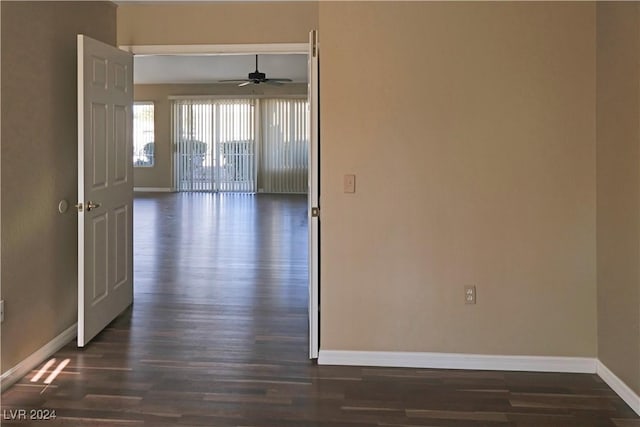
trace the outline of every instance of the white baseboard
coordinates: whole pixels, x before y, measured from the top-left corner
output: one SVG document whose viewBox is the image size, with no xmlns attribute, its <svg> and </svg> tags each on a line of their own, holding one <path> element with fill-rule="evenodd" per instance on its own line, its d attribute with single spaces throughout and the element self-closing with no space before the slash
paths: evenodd
<svg viewBox="0 0 640 427">
<path fill-rule="evenodd" d="M 597 362 L 597 375 L 619 396 L 640 416 L 640 396 L 637 394 L 599 360 Z"/>
<path fill-rule="evenodd" d="M 405 352 L 321 350 L 320 350 L 317 364 L 324 365 L 334 365 L 398 367 L 448 369 L 519 371 L 558 372 L 583 373 L 596 373 L 596 358 L 583 357 L 516 356 L 445 353 Z"/>
<path fill-rule="evenodd" d="M 597 374 L 617 395 L 631 407 L 633 411 L 640 415 L 640 396 L 636 393 L 621 380 L 600 361 L 596 358 L 580 357 L 515 356 L 446 353 L 364 351 L 319 350 L 318 365 L 374 366 L 385 367 L 452 369 L 553 372 Z"/>
<path fill-rule="evenodd" d="M 136 192 L 174 192 L 176 191 L 172 188 L 156 187 L 134 187 L 133 191 Z"/>
<path fill-rule="evenodd" d="M 57 351 L 63 347 L 76 337 L 77 331 L 77 323 L 64 331 L 49 342 L 12 368 L 8 370 L 0 376 L 0 391 L 4 392 L 9 387 L 19 380 Z"/>
</svg>

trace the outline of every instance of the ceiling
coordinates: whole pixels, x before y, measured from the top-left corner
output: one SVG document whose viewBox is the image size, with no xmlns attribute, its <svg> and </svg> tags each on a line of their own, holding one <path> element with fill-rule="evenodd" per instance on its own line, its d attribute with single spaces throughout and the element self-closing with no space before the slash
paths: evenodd
<svg viewBox="0 0 640 427">
<path fill-rule="evenodd" d="M 212 83 L 224 79 L 245 79 L 250 72 L 255 71 L 255 55 L 135 55 L 134 60 L 134 84 L 203 83 Z M 307 83 L 307 55 L 301 54 L 265 54 L 259 56 L 259 71 L 266 73 L 268 78 L 288 78 L 299 83 Z"/>
</svg>

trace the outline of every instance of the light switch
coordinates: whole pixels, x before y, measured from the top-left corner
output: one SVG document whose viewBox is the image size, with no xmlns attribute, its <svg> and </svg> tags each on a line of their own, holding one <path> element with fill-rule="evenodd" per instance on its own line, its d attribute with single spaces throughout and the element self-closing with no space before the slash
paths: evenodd
<svg viewBox="0 0 640 427">
<path fill-rule="evenodd" d="M 344 193 L 355 193 L 355 175 L 344 175 Z"/>
</svg>

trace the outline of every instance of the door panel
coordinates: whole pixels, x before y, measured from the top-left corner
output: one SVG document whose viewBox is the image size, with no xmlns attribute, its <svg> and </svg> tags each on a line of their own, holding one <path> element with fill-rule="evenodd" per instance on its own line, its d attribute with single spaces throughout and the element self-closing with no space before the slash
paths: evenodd
<svg viewBox="0 0 640 427">
<path fill-rule="evenodd" d="M 92 259 L 91 263 L 93 268 L 93 290 L 91 300 L 92 307 L 97 304 L 108 295 L 108 278 L 107 276 L 108 254 L 107 240 L 108 228 L 107 214 L 103 214 L 92 218 L 92 230 L 93 242 Z"/>
<path fill-rule="evenodd" d="M 126 284 L 129 276 L 128 265 L 128 257 L 130 256 L 127 245 L 126 243 L 130 240 L 128 235 L 129 229 L 127 225 L 129 221 L 129 209 L 127 205 L 114 209 L 115 217 L 115 254 L 114 283 L 113 288 L 116 289 L 121 286 Z"/>
<path fill-rule="evenodd" d="M 132 141 L 133 63 L 131 54 L 79 34 L 78 42 L 78 249 L 78 346 L 84 346 L 119 314 L 131 304 L 133 299 L 132 218 L 133 186 Z"/>
<path fill-rule="evenodd" d="M 115 161 L 114 166 L 114 184 L 125 184 L 128 177 L 128 165 L 131 161 L 130 157 L 131 153 L 127 151 L 127 109 L 120 105 L 116 105 L 114 112 L 114 127 L 115 131 L 114 140 L 114 151 L 115 149 L 114 158 Z"/>
<path fill-rule="evenodd" d="M 96 55 L 91 55 L 90 59 L 92 67 L 91 84 L 96 87 L 107 88 L 107 60 Z"/>
<path fill-rule="evenodd" d="M 108 106 L 104 104 L 92 103 L 91 126 L 92 130 L 91 135 L 91 145 L 92 153 L 89 153 L 93 159 L 93 166 L 92 164 L 93 174 L 92 189 L 95 190 L 105 188 L 107 183 L 107 141 L 108 137 L 107 132 L 108 110 Z"/>
</svg>

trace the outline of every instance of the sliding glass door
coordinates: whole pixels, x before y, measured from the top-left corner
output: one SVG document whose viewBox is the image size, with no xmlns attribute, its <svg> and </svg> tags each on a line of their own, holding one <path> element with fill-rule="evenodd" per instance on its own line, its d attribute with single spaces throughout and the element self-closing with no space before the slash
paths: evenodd
<svg viewBox="0 0 640 427">
<path fill-rule="evenodd" d="M 246 99 L 202 100 L 175 100 L 173 106 L 173 140 L 176 151 L 175 158 L 175 186 L 178 191 L 206 191 L 255 192 L 257 184 L 256 175 L 255 142 L 255 101 Z"/>
<path fill-rule="evenodd" d="M 174 168 L 175 186 L 178 191 L 208 191 L 286 193 L 306 193 L 308 185 L 308 101 L 303 98 L 253 99 L 176 99 L 173 103 L 173 142 L 176 154 Z"/>
</svg>

